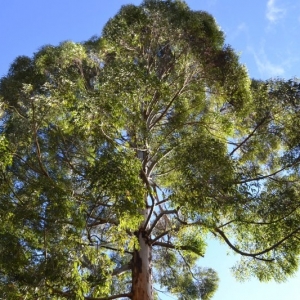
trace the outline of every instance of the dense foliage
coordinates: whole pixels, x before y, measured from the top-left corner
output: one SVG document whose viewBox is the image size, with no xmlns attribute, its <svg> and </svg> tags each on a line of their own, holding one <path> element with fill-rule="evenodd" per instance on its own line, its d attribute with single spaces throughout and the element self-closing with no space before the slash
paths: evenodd
<svg viewBox="0 0 300 300">
<path fill-rule="evenodd" d="M 250 80 L 233 49 L 224 44 L 224 37 L 212 16 L 204 12 L 191 11 L 183 1 L 145 0 L 140 6 L 126 5 L 105 25 L 102 35 L 81 44 L 66 41 L 58 46 L 44 46 L 32 58 L 19 56 L 0 83 L 1 117 L 0 154 L 0 296 L 6 299 L 92 299 L 137 298 L 133 282 L 138 261 L 134 259 L 144 243 L 153 254 L 141 259 L 149 260 L 154 286 L 176 294 L 178 299 L 210 299 L 217 287 L 218 279 L 214 270 L 199 267 L 196 260 L 204 254 L 208 235 L 223 241 L 242 257 L 236 269 L 236 275 L 242 279 L 254 274 L 261 280 L 283 280 L 297 270 L 300 247 L 299 150 L 300 88 L 298 80 L 283 81 L 279 79 L 266 81 Z"/>
</svg>

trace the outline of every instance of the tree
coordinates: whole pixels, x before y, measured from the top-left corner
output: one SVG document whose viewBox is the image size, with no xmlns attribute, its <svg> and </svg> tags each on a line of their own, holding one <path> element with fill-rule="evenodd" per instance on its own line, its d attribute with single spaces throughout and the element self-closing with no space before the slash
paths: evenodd
<svg viewBox="0 0 300 300">
<path fill-rule="evenodd" d="M 196 260 L 205 254 L 206 238 L 210 236 L 225 242 L 231 249 L 241 255 L 241 262 L 236 268 L 236 275 L 242 279 L 254 274 L 261 280 L 282 280 L 294 273 L 298 266 L 300 221 L 299 178 L 299 128 L 300 86 L 297 80 L 284 81 L 279 79 L 266 81 L 250 80 L 233 49 L 224 43 L 223 34 L 212 16 L 204 12 L 191 11 L 183 1 L 145 0 L 140 6 L 126 5 L 105 25 L 102 35 L 81 44 L 65 42 L 56 47 L 44 46 L 32 58 L 18 57 L 0 83 L 1 110 L 0 215 L 0 291 L 5 299 L 106 299 L 129 298 L 135 300 L 154 298 L 153 283 L 176 295 L 178 299 L 210 299 L 217 287 L 218 277 L 212 269 L 199 267 Z"/>
</svg>

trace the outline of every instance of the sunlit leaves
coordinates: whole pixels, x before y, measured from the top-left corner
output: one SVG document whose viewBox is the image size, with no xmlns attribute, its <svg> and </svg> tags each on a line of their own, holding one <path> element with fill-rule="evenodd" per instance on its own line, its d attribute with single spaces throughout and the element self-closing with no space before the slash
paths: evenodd
<svg viewBox="0 0 300 300">
<path fill-rule="evenodd" d="M 191 11 L 183 1 L 146 0 L 139 6 L 129 5 L 121 8 L 120 12 L 105 25 L 102 37 L 95 37 L 84 43 L 64 42 L 57 46 L 44 46 L 31 58 L 21 56 L 14 61 L 6 77 L 1 78 L 0 197 L 0 255 L 0 288 L 6 298 L 17 298 L 26 290 L 28 297 L 69 298 L 102 297 L 130 291 L 133 252 L 139 251 L 141 238 L 153 253 L 154 280 L 180 299 L 210 299 L 217 286 L 217 275 L 211 270 L 196 267 L 197 259 L 204 255 L 206 234 L 211 232 L 235 251 L 245 256 L 236 272 L 241 279 L 254 274 L 261 280 L 283 280 L 297 269 L 299 250 L 299 131 L 299 81 L 278 79 L 265 82 L 249 79 L 246 68 L 239 63 L 238 56 L 230 46 L 224 45 L 224 35 L 209 13 Z"/>
<path fill-rule="evenodd" d="M 189 256 L 182 253 L 176 256 L 175 251 L 169 250 L 158 250 L 159 259 L 155 260 L 157 265 L 158 272 L 154 274 L 154 277 L 161 286 L 166 288 L 167 291 L 176 295 L 178 299 L 211 299 L 218 285 L 218 277 L 214 270 L 207 268 L 192 267 L 193 263 Z"/>
</svg>

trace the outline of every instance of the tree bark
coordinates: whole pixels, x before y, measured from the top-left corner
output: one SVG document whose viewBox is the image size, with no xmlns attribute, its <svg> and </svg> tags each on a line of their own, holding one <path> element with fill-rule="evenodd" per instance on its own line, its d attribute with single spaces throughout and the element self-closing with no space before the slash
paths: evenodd
<svg viewBox="0 0 300 300">
<path fill-rule="evenodd" d="M 133 258 L 132 277 L 132 300 L 153 300 L 152 284 L 151 263 L 151 247 L 148 243 L 145 235 L 143 229 L 138 232 L 139 247 L 141 248 L 134 250 Z"/>
</svg>

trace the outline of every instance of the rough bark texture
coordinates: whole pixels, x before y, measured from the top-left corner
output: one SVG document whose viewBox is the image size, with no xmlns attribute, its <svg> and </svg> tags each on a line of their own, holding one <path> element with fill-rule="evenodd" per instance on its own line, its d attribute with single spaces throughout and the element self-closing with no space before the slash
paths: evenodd
<svg viewBox="0 0 300 300">
<path fill-rule="evenodd" d="M 140 231 L 138 236 L 140 249 L 134 251 L 133 259 L 132 278 L 132 300 L 152 300 L 153 298 L 152 288 L 151 265 L 151 247 L 147 243 L 147 238 L 142 235 L 144 235 L 142 231 Z"/>
</svg>

